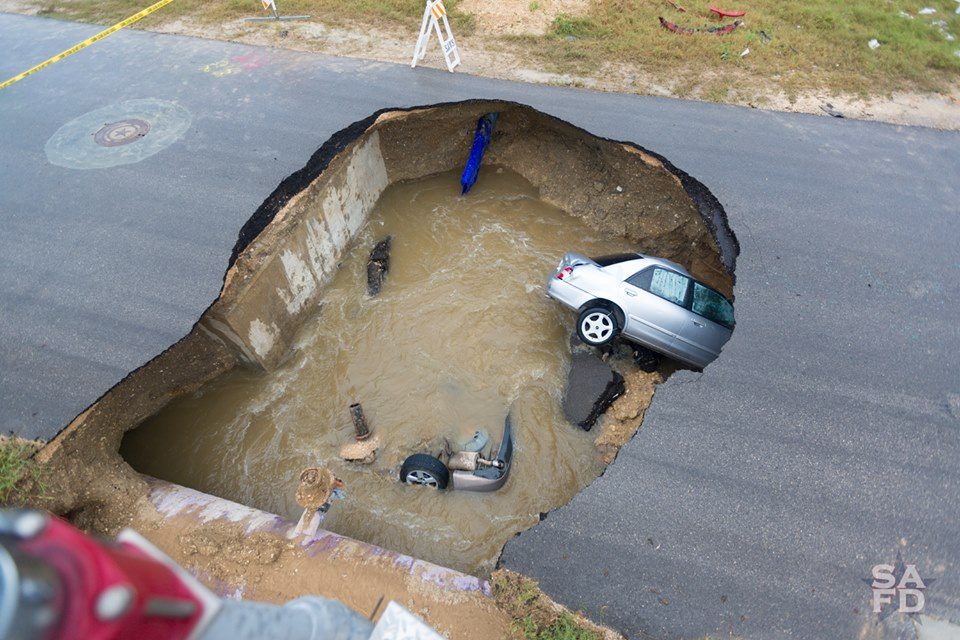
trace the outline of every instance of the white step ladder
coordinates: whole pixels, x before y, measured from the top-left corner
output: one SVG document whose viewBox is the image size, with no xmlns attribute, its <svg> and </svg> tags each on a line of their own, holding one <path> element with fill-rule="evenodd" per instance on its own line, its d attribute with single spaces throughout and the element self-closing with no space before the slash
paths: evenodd
<svg viewBox="0 0 960 640">
<path fill-rule="evenodd" d="M 451 73 L 461 63 L 458 48 L 450 27 L 442 0 L 426 0 L 426 4 L 422 23 L 411 64 L 411 67 L 416 67 L 417 63 L 424 58 L 431 33 L 431 26 L 435 31 L 448 69 Z M 443 30 L 440 25 L 442 21 Z"/>
</svg>

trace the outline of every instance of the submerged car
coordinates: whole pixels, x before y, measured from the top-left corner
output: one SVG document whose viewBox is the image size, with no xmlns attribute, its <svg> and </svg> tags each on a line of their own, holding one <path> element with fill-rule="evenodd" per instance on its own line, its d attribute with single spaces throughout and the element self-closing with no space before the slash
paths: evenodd
<svg viewBox="0 0 960 640">
<path fill-rule="evenodd" d="M 733 304 L 716 290 L 695 279 L 680 265 L 665 259 L 637 253 L 628 253 L 592 258 L 571 251 L 565 255 L 548 281 L 548 295 L 578 312 L 577 333 L 582 342 L 599 347 L 610 343 L 620 336 L 700 370 L 714 360 L 731 335 L 735 324 Z"/>
<path fill-rule="evenodd" d="M 477 432 L 472 442 L 478 446 L 468 446 L 463 450 L 445 455 L 446 463 L 439 457 L 422 453 L 413 454 L 405 459 L 400 469 L 400 480 L 405 483 L 439 489 L 451 488 L 457 490 L 483 492 L 491 492 L 500 489 L 506 482 L 509 474 L 513 452 L 513 442 L 511 416 L 508 414 L 505 419 L 502 437 L 495 456 L 492 448 L 487 456 L 482 455 L 486 444 L 486 435 L 480 440 L 481 432 Z"/>
</svg>

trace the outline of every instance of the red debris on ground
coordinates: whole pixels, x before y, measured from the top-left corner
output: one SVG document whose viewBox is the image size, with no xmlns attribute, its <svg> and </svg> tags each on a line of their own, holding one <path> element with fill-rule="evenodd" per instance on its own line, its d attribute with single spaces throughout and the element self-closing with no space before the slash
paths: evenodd
<svg viewBox="0 0 960 640">
<path fill-rule="evenodd" d="M 739 20 L 729 24 L 703 29 L 696 29 L 687 27 L 683 27 L 665 19 L 659 16 L 659 21 L 664 28 L 674 33 L 685 35 L 693 34 L 698 32 L 709 33 L 716 35 L 725 35 L 730 33 L 742 25 L 742 22 Z"/>
<path fill-rule="evenodd" d="M 663 27 L 672 32 L 686 35 L 694 33 L 693 29 L 682 27 L 670 21 L 666 20 L 662 17 L 659 17 L 659 21 Z"/>
<path fill-rule="evenodd" d="M 725 25 L 714 27 L 709 28 L 704 31 L 711 33 L 715 35 L 725 35 L 731 33 L 743 24 L 742 21 L 737 20 L 732 23 Z"/>
<path fill-rule="evenodd" d="M 714 13 L 719 17 L 743 17 L 746 13 L 746 11 L 728 11 L 720 9 L 715 6 L 711 6 L 710 11 Z"/>
</svg>

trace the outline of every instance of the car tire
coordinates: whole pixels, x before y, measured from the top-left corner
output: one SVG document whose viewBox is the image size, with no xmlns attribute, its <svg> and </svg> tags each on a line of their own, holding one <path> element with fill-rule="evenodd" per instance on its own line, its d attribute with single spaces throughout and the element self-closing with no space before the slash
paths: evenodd
<svg viewBox="0 0 960 640">
<path fill-rule="evenodd" d="M 436 457 L 426 454 L 415 454 L 406 458 L 401 467 L 400 478 L 403 483 L 425 486 L 441 490 L 446 488 L 449 482 L 450 472 L 444 463 Z"/>
<path fill-rule="evenodd" d="M 621 331 L 615 313 L 609 308 L 598 306 L 590 306 L 579 314 L 577 322 L 577 334 L 581 341 L 591 346 L 598 347 L 609 344 L 615 340 Z"/>
</svg>

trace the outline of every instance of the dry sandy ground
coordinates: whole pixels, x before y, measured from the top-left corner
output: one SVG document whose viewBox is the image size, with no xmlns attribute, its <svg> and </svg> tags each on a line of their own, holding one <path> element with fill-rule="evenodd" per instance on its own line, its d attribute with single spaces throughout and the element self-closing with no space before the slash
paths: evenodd
<svg viewBox="0 0 960 640">
<path fill-rule="evenodd" d="M 465 13 L 476 16 L 481 31 L 489 33 L 508 34 L 545 33 L 555 16 L 560 14 L 575 15 L 582 13 L 588 4 L 587 0 L 537 0 L 533 3 L 526 0 L 500 0 L 494 3 L 487 0 L 462 0 L 457 8 Z M 538 7 L 531 11 L 532 6 Z"/>
<path fill-rule="evenodd" d="M 532 12 L 528 0 L 504 0 L 494 3 L 477 0 L 463 0 L 459 8 L 476 16 L 478 26 L 473 35 L 457 36 L 463 62 L 458 72 L 518 81 L 660 96 L 676 97 L 674 88 L 629 65 L 609 63 L 590 75 L 580 76 L 545 72 L 523 56 L 521 48 L 487 36 L 505 34 L 544 33 L 557 13 L 576 15 L 586 7 L 586 0 L 540 0 Z M 409 63 L 416 37 L 417 19 L 413 18 L 408 30 L 375 29 L 367 26 L 354 29 L 328 25 L 318 22 L 253 23 L 237 20 L 216 24 L 208 24 L 189 17 L 172 19 L 149 28 L 155 31 L 405 64 Z M 960 131 L 960 84 L 946 95 L 906 92 L 866 100 L 854 95 L 833 95 L 825 91 L 804 93 L 792 99 L 772 80 L 768 86 L 756 86 L 756 79 L 747 79 L 743 86 L 751 86 L 751 91 L 725 97 L 724 102 L 769 110 L 809 113 L 826 117 L 825 105 L 845 117 Z M 35 15 L 40 7 L 36 0 L 0 0 L 0 11 Z M 434 42 L 421 66 L 443 68 L 443 61 Z M 700 98 L 696 91 L 684 97 Z"/>
</svg>

